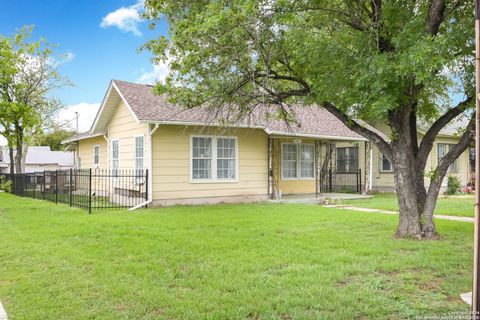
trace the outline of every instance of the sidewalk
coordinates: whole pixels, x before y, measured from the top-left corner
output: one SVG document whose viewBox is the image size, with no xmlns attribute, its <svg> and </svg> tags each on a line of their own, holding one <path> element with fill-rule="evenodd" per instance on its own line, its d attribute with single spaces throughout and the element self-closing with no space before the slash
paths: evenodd
<svg viewBox="0 0 480 320">
<path fill-rule="evenodd" d="M 8 320 L 8 317 L 0 301 L 0 320 Z"/>
<path fill-rule="evenodd" d="M 345 205 L 323 205 L 323 207 L 340 209 L 347 210 L 376 213 L 385 214 L 396 215 L 399 213 L 396 211 L 392 211 L 377 209 L 357 207 L 353 206 Z M 434 218 L 437 219 L 447 220 L 454 221 L 470 222 L 472 223 L 474 222 L 474 218 L 470 217 L 452 216 L 446 215 L 434 215 Z"/>
</svg>

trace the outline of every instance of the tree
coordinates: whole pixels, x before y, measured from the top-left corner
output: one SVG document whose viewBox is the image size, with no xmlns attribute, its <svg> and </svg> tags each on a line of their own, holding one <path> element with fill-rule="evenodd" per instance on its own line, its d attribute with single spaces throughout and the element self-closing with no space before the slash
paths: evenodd
<svg viewBox="0 0 480 320">
<path fill-rule="evenodd" d="M 32 145 L 37 146 L 49 146 L 52 150 L 57 151 L 61 151 L 65 150 L 65 146 L 60 142 L 74 135 L 77 132 L 55 127 L 48 131 L 43 131 L 38 133 L 33 137 L 32 141 Z"/>
<path fill-rule="evenodd" d="M 420 239 L 433 239 L 437 237 L 433 214 L 440 187 L 449 165 L 467 148 L 473 138 L 474 120 L 465 129 L 458 144 L 452 148 L 429 175 L 431 179 L 427 190 L 424 185 L 425 167 L 435 139 L 442 128 L 462 113 L 472 116 L 471 108 L 474 101 L 474 45 L 473 2 L 458 0 L 422 0 L 418 1 L 398 0 L 311 0 L 299 1 L 277 0 L 191 1 L 163 0 L 146 0 L 144 16 L 151 21 L 152 29 L 160 19 L 168 19 L 169 37 L 161 36 L 146 43 L 143 47 L 153 52 L 153 62 L 169 61 L 170 73 L 165 84 L 157 84 L 156 93 L 169 93 L 171 101 L 190 108 L 202 105 L 215 110 L 226 108 L 240 118 L 266 105 L 276 106 L 279 116 L 286 118 L 291 113 L 288 106 L 295 103 L 316 104 L 326 109 L 351 129 L 372 141 L 392 164 L 400 213 L 396 236 Z M 392 131 L 388 139 L 364 123 L 380 122 L 387 124 Z M 428 128 L 420 142 L 417 138 L 417 126 L 420 122 Z M 458 104 L 450 97 L 452 92 L 463 98 Z"/>
<path fill-rule="evenodd" d="M 7 140 L 12 154 L 15 146 L 15 156 L 14 161 L 16 173 L 24 172 L 24 167 L 28 143 L 34 134 L 43 127 L 49 125 L 57 111 L 61 108 L 61 103 L 51 96 L 53 90 L 68 84 L 68 80 L 59 76 L 58 69 L 65 60 L 66 56 L 53 55 L 52 46 L 42 39 L 35 41 L 31 41 L 32 27 L 24 27 L 11 37 L 0 36 L 0 124 L 1 128 L 0 132 Z"/>
</svg>

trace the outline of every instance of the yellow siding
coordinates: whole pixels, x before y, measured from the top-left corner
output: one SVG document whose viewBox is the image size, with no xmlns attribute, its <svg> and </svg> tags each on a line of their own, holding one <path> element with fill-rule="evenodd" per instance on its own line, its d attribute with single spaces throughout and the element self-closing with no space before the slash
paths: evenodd
<svg viewBox="0 0 480 320">
<path fill-rule="evenodd" d="M 469 169 L 469 147 L 467 150 L 461 154 L 457 160 L 457 166 L 458 170 L 453 172 L 454 171 L 449 171 L 446 176 L 451 175 L 456 176 L 460 179 L 462 186 L 466 186 L 469 181 Z M 438 137 L 435 142 L 430 155 L 426 170 L 431 170 L 435 169 L 438 164 L 438 147 L 437 149 L 439 143 L 453 144 L 457 144 L 459 140 L 458 138 L 450 137 Z M 443 185 L 446 185 L 447 179 L 446 177 L 443 182 Z"/>
<path fill-rule="evenodd" d="M 268 194 L 267 159 L 267 136 L 263 131 L 251 129 L 239 129 L 226 131 L 220 128 L 203 128 L 165 125 L 161 125 L 152 137 L 153 151 L 153 197 L 154 201 L 177 199 L 207 198 L 237 196 L 262 196 Z M 190 182 L 190 139 L 191 135 L 237 136 L 238 141 L 238 182 L 216 182 L 194 183 Z"/>
<path fill-rule="evenodd" d="M 107 168 L 107 142 L 103 136 L 98 136 L 100 137 L 95 137 L 87 139 L 81 140 L 78 143 L 78 156 L 80 160 L 80 168 L 83 169 L 98 168 L 103 169 Z M 93 160 L 94 146 L 99 144 L 100 150 L 99 165 L 94 165 Z"/>
<path fill-rule="evenodd" d="M 373 145 L 373 187 L 381 187 L 394 188 L 395 185 L 393 172 L 381 172 L 381 154 L 377 147 Z M 426 173 L 435 169 L 438 164 L 438 154 L 437 147 L 438 143 L 443 143 L 454 144 L 458 143 L 459 138 L 455 137 L 448 137 L 438 136 L 435 142 L 427 160 L 427 164 L 425 170 Z M 458 171 L 454 172 L 448 172 L 447 175 L 456 175 L 459 179 L 464 187 L 469 181 L 470 174 L 469 173 L 469 150 L 464 151 L 457 160 L 458 166 Z M 429 179 L 425 176 L 425 184 L 428 185 Z M 423 136 L 419 135 L 419 143 L 421 140 Z M 442 185 L 446 185 L 446 177 Z M 382 131 L 388 131 L 384 127 Z"/>
<path fill-rule="evenodd" d="M 108 128 L 109 149 L 108 154 L 109 161 L 110 161 L 111 149 L 111 140 L 119 140 L 119 169 L 134 169 L 134 137 L 140 135 L 144 135 L 144 168 L 148 169 L 148 147 L 147 142 L 148 128 L 148 124 L 141 124 L 137 123 L 129 109 L 128 109 L 122 101 L 118 106 L 110 121 Z"/>
</svg>

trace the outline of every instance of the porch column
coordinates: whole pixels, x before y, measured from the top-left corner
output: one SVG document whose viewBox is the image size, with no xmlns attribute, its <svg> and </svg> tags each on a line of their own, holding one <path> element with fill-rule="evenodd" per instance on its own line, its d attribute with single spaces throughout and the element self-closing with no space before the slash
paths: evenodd
<svg viewBox="0 0 480 320">
<path fill-rule="evenodd" d="M 273 147 L 274 149 L 273 142 L 273 138 L 269 137 L 268 138 L 268 151 L 267 149 L 268 157 L 268 161 L 267 159 L 268 165 L 268 173 L 267 171 L 268 177 L 268 194 L 269 198 L 273 199 L 274 197 L 274 189 L 273 182 L 274 184 L 273 177 L 274 172 L 273 165 Z"/>
<path fill-rule="evenodd" d="M 365 185 L 363 193 L 364 195 L 368 193 L 372 188 L 372 154 L 373 150 L 372 149 L 371 143 L 372 142 L 369 141 L 365 142 Z"/>
</svg>

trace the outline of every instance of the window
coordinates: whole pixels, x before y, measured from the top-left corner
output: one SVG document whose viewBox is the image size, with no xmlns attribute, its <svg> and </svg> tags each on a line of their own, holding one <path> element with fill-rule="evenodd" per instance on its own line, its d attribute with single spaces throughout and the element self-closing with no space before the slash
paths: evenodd
<svg viewBox="0 0 480 320">
<path fill-rule="evenodd" d="M 141 174 L 143 172 L 144 166 L 144 137 L 142 136 L 137 136 L 133 139 L 135 139 L 135 160 L 134 158 L 135 164 L 135 170 L 137 174 Z"/>
<path fill-rule="evenodd" d="M 454 144 L 437 143 L 437 148 L 438 162 L 440 162 L 443 157 L 448 153 L 451 148 L 453 148 Z M 458 170 L 458 163 L 457 159 L 449 166 L 448 171 L 451 172 L 457 172 Z"/>
<path fill-rule="evenodd" d="M 381 171 L 384 172 L 391 172 L 392 170 L 392 166 L 389 160 L 382 154 L 381 155 L 380 161 L 381 163 Z"/>
<path fill-rule="evenodd" d="M 342 147 L 336 149 L 336 170 L 339 172 L 356 172 L 359 170 L 359 166 L 358 159 L 359 159 L 358 152 L 358 147 Z"/>
<path fill-rule="evenodd" d="M 283 144 L 282 147 L 282 176 L 287 179 L 292 178 L 292 179 L 297 178 L 297 144 Z"/>
<path fill-rule="evenodd" d="M 201 180 L 220 181 L 231 181 L 237 179 L 237 139 L 234 137 L 192 137 L 191 144 L 191 152 L 192 156 L 191 163 L 191 176 L 192 180 L 203 181 Z"/>
<path fill-rule="evenodd" d="M 99 165 L 100 147 L 99 145 L 95 145 L 93 149 L 93 164 L 94 166 L 98 166 Z"/>
<path fill-rule="evenodd" d="M 112 162 L 111 166 L 112 170 L 112 175 L 116 177 L 117 175 L 118 177 L 119 163 L 119 141 L 117 140 L 112 140 L 112 148 L 111 152 L 112 156 Z"/>
<path fill-rule="evenodd" d="M 235 179 L 236 147 L 235 139 L 225 138 L 217 138 L 217 179 Z"/>
<path fill-rule="evenodd" d="M 315 149 L 313 144 L 303 144 L 284 143 L 282 146 L 281 162 L 282 168 L 282 179 L 299 179 L 304 178 L 309 179 L 314 178 L 314 167 Z"/>
<path fill-rule="evenodd" d="M 303 178 L 314 178 L 314 145 L 312 144 L 303 144 L 301 145 L 300 146 L 300 176 Z"/>
</svg>

